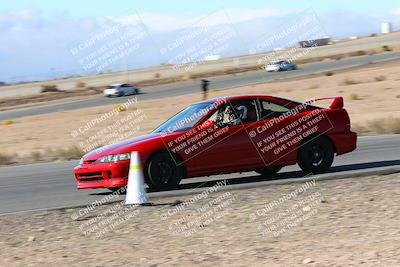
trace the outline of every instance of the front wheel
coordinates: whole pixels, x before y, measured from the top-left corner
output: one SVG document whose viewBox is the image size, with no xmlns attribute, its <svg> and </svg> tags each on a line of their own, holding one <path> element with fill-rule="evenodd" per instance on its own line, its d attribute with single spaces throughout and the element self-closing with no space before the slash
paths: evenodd
<svg viewBox="0 0 400 267">
<path fill-rule="evenodd" d="M 301 169 L 306 172 L 318 173 L 322 173 L 328 171 L 333 163 L 334 153 L 334 148 L 330 140 L 325 137 L 318 137 L 311 140 L 304 144 L 299 148 L 297 161 Z"/>
<path fill-rule="evenodd" d="M 161 190 L 177 188 L 182 178 L 184 178 L 184 168 L 180 161 L 174 156 L 167 152 L 163 152 L 153 155 L 149 160 L 145 170 L 145 176 L 146 182 L 151 189 Z"/>
</svg>

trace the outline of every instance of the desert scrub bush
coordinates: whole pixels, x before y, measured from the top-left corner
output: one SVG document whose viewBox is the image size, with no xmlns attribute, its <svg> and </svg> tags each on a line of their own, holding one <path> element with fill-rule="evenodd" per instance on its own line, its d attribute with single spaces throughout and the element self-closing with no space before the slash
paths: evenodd
<svg viewBox="0 0 400 267">
<path fill-rule="evenodd" d="M 15 158 L 11 155 L 4 153 L 0 152 L 0 165 L 5 165 L 13 163 L 13 158 Z"/>
<path fill-rule="evenodd" d="M 359 100 L 360 99 L 358 95 L 355 93 L 351 93 L 349 96 L 350 99 L 353 100 Z"/>
<path fill-rule="evenodd" d="M 159 77 L 160 79 L 161 75 L 160 73 L 156 73 L 155 72 L 154 77 L 158 79 Z"/>
<path fill-rule="evenodd" d="M 317 84 L 313 84 L 315 85 L 312 85 L 308 88 L 311 89 L 315 89 L 319 88 L 319 85 Z"/>
<path fill-rule="evenodd" d="M 32 151 L 30 157 L 31 155 L 31 158 L 33 162 L 37 162 L 42 160 L 42 155 L 40 151 Z"/>
<path fill-rule="evenodd" d="M 341 82 L 340 85 L 352 85 L 362 83 L 359 81 L 348 78 L 347 78 Z"/>
<path fill-rule="evenodd" d="M 10 125 L 14 124 L 14 121 L 10 120 L 6 120 L 1 123 L 3 125 Z"/>
<path fill-rule="evenodd" d="M 59 90 L 56 85 L 41 85 L 40 93 L 53 92 L 59 92 Z"/>
<path fill-rule="evenodd" d="M 359 50 L 357 51 L 351 52 L 350 51 L 349 56 L 362 56 L 367 54 L 367 52 L 363 50 Z"/>
<path fill-rule="evenodd" d="M 343 58 L 345 56 L 342 54 L 336 54 L 338 55 L 333 55 L 329 57 L 330 59 L 335 60 L 339 60 Z"/>
<path fill-rule="evenodd" d="M 387 117 L 387 118 L 382 119 L 378 119 L 370 121 L 367 123 L 369 131 L 375 132 L 379 134 L 399 134 L 400 132 L 400 118 Z"/>
<path fill-rule="evenodd" d="M 57 149 L 52 152 L 53 153 L 52 158 L 54 159 L 63 160 L 67 160 L 80 159 L 85 153 L 82 149 L 77 146 L 71 146 L 71 147 L 64 149 Z"/>
<path fill-rule="evenodd" d="M 81 81 L 77 82 L 76 81 L 75 87 L 79 89 L 85 88 L 86 87 L 86 83 Z"/>
<path fill-rule="evenodd" d="M 386 45 L 384 45 L 380 48 L 382 48 L 382 51 L 386 51 L 387 52 L 392 51 L 392 48 Z"/>
<path fill-rule="evenodd" d="M 382 75 L 378 76 L 377 76 L 373 79 L 378 82 L 386 80 L 386 76 Z"/>
<path fill-rule="evenodd" d="M 326 76 L 333 76 L 334 74 L 334 72 L 330 71 L 328 71 L 323 74 Z"/>
</svg>

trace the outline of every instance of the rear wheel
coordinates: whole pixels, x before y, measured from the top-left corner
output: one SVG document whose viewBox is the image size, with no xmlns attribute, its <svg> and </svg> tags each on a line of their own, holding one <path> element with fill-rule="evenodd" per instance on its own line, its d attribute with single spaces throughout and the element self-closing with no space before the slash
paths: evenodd
<svg viewBox="0 0 400 267">
<path fill-rule="evenodd" d="M 180 164 L 180 160 L 176 157 L 167 152 L 161 152 L 152 156 L 149 160 L 145 170 L 145 174 L 146 182 L 150 188 L 158 190 L 170 189 L 177 188 L 182 178 L 184 178 L 184 169 L 183 164 Z"/>
<path fill-rule="evenodd" d="M 334 153 L 334 148 L 332 144 L 328 138 L 324 137 L 319 137 L 314 139 L 313 139 L 308 142 L 304 144 L 299 148 L 297 161 L 301 169 L 306 172 L 318 173 L 322 173 L 328 171 L 333 163 Z"/>
<path fill-rule="evenodd" d="M 259 170 L 257 170 L 255 171 L 263 176 L 270 176 L 274 175 L 281 170 L 282 167 L 278 166 L 275 166 L 271 167 Z"/>
</svg>

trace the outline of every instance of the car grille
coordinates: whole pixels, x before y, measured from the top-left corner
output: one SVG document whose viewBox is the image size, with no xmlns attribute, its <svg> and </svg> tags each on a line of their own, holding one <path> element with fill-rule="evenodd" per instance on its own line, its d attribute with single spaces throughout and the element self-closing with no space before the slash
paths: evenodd
<svg viewBox="0 0 400 267">
<path fill-rule="evenodd" d="M 78 176 L 79 180 L 83 181 L 81 182 L 85 182 L 102 181 L 103 179 L 103 177 L 101 172 L 93 172 L 95 173 L 79 174 Z"/>
</svg>

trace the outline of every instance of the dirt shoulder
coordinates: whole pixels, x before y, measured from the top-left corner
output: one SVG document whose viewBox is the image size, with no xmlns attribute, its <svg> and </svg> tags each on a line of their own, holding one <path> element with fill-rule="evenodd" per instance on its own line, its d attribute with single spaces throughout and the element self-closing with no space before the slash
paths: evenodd
<svg viewBox="0 0 400 267">
<path fill-rule="evenodd" d="M 399 195 L 400 175 L 396 174 L 324 181 L 271 186 L 242 190 L 222 191 L 220 186 L 203 194 L 157 199 L 151 199 L 157 206 L 147 207 L 126 207 L 125 211 L 117 203 L 95 207 L 91 212 L 84 208 L 27 213 L 0 217 L 0 266 L 195 266 L 300 266 L 400 266 L 400 231 L 398 225 L 400 217 Z"/>
</svg>

